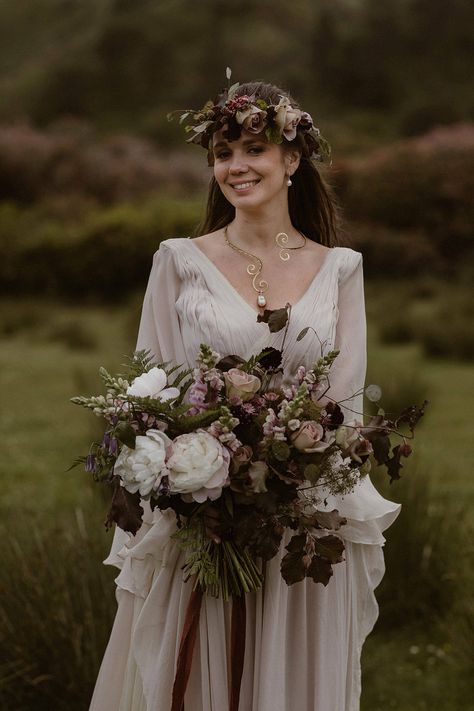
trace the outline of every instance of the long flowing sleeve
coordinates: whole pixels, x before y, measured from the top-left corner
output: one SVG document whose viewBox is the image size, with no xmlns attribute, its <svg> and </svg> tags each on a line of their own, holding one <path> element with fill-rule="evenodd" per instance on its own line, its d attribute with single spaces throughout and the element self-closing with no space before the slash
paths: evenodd
<svg viewBox="0 0 474 711">
<path fill-rule="evenodd" d="M 175 264 L 174 250 L 164 241 L 155 254 L 144 298 L 137 340 L 136 350 L 149 350 L 157 363 L 169 363 L 177 366 L 185 363 L 185 355 L 178 314 L 176 310 L 176 304 L 180 291 L 180 277 Z M 137 545 L 149 530 L 153 516 L 148 502 L 142 501 L 144 512 L 144 523 L 136 536 L 132 536 L 116 526 L 110 553 L 104 563 L 123 569 L 124 560 L 128 560 L 128 566 L 121 576 L 121 585 L 127 587 L 132 576 L 131 569 L 131 561 L 128 556 L 129 547 Z"/>
<path fill-rule="evenodd" d="M 346 421 L 363 420 L 363 393 L 367 368 L 366 321 L 362 253 L 346 248 L 339 275 L 338 316 L 335 335 L 334 346 L 339 352 L 330 371 L 330 388 L 327 394 L 331 399 L 339 402 L 344 413 Z M 399 513 L 400 508 L 399 504 L 384 499 L 372 484 L 370 476 L 366 475 L 360 481 L 352 492 L 342 497 L 329 496 L 326 501 L 327 509 L 336 508 L 348 519 L 348 523 L 341 529 L 341 536 L 354 542 L 370 544 L 381 544 L 385 541 L 382 533 L 393 521 Z"/>
<path fill-rule="evenodd" d="M 330 388 L 328 395 L 334 400 L 339 401 L 344 412 L 346 421 L 353 419 L 362 420 L 363 404 L 363 390 L 365 382 L 367 362 L 366 336 L 367 332 L 366 321 L 362 254 L 347 248 L 346 259 L 341 266 L 339 278 L 338 315 L 335 337 L 334 348 L 340 351 L 330 371 Z"/>
<path fill-rule="evenodd" d="M 154 255 L 153 262 L 144 298 L 138 334 L 136 350 L 150 350 L 157 362 L 172 362 L 180 364 L 185 362 L 185 355 L 176 304 L 180 289 L 180 278 L 177 271 L 173 251 L 164 241 Z"/>
</svg>

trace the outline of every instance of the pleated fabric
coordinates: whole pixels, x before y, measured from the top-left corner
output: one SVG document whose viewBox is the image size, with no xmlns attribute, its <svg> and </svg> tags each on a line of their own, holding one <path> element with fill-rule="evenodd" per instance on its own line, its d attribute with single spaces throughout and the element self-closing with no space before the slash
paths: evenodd
<svg viewBox="0 0 474 711">
<path fill-rule="evenodd" d="M 334 574 L 326 588 L 308 579 L 288 587 L 280 576 L 280 563 L 290 532 L 286 533 L 280 553 L 265 566 L 263 588 L 247 597 L 246 646 L 239 711 L 358 711 L 361 688 L 360 659 L 363 642 L 375 623 L 379 612 L 374 591 L 384 575 L 383 532 L 399 514 L 400 506 L 381 497 L 366 475 L 351 493 L 343 497 L 326 496 L 325 509 L 336 509 L 349 520 L 340 532 L 345 544 L 345 561 L 334 566 Z M 118 567 L 116 617 L 91 702 L 90 711 L 169 711 L 177 656 L 191 584 L 182 582 L 183 553 L 170 537 L 176 526 L 173 512 L 152 511 L 145 501 L 144 523 L 135 537 L 116 529 L 111 551 L 105 563 Z M 270 334 L 267 325 L 256 321 L 256 311 L 243 299 L 226 278 L 190 238 L 177 238 L 162 242 L 154 260 L 144 300 L 137 347 L 150 349 L 158 361 L 193 367 L 200 343 L 206 342 L 223 355 L 233 353 L 246 358 L 267 346 L 280 347 L 282 334 Z M 341 350 L 331 371 L 329 397 L 341 401 L 348 420 L 362 412 L 362 396 L 366 367 L 366 331 L 362 255 L 349 248 L 335 247 L 327 252 L 325 260 L 302 298 L 293 306 L 285 346 L 283 384 L 289 381 L 300 364 L 309 368 L 320 355 L 334 348 Z M 185 702 L 185 711 L 226 711 L 228 706 L 229 656 L 231 617 L 231 605 L 205 595 Z M 318 337 L 295 340 L 304 326 L 314 327 Z"/>
</svg>

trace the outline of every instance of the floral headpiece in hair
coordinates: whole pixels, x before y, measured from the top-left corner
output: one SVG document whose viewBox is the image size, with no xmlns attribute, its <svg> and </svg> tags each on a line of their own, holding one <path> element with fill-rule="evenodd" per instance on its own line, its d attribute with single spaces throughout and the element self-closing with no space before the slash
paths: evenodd
<svg viewBox="0 0 474 711">
<path fill-rule="evenodd" d="M 192 134 L 186 142 L 198 144 L 208 150 L 208 164 L 212 166 L 212 137 L 215 132 L 226 127 L 223 133 L 224 138 L 230 142 L 239 138 L 243 129 L 256 134 L 264 131 L 268 141 L 281 144 L 284 138 L 289 141 L 294 140 L 298 134 L 302 134 L 308 149 L 309 157 L 321 162 L 330 160 L 331 149 L 329 144 L 314 125 L 311 115 L 291 105 L 288 97 L 280 95 L 279 104 L 268 104 L 265 100 L 252 95 L 235 96 L 239 83 L 237 82 L 228 88 L 224 88 L 214 101 L 208 100 L 201 110 L 174 111 L 167 114 L 168 121 L 172 121 L 174 113 L 181 113 L 179 123 L 183 124 L 186 120 L 185 131 Z M 227 66 L 226 77 L 230 81 L 231 69 Z"/>
</svg>

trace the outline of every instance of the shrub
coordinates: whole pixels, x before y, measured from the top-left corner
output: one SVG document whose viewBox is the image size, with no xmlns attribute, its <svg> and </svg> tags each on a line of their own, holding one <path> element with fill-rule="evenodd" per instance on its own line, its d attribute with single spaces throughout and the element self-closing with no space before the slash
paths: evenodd
<svg viewBox="0 0 474 711">
<path fill-rule="evenodd" d="M 377 279 L 399 279 L 417 276 L 421 273 L 430 274 L 442 272 L 442 262 L 437 252 L 436 247 L 422 231 L 402 231 L 389 228 L 379 223 L 362 223 L 352 222 L 349 227 L 352 247 L 362 252 L 364 257 L 364 272 L 367 277 Z"/>
<path fill-rule="evenodd" d="M 433 357 L 442 357 L 463 360 L 472 360 L 474 356 L 474 332 L 472 328 L 474 317 L 474 303 L 472 299 L 471 289 L 460 289 L 451 293 L 447 290 L 438 304 L 432 317 L 418 322 L 416 331 L 418 339 L 422 345 L 426 355 Z"/>
<path fill-rule="evenodd" d="M 474 204 L 472 198 L 474 190 L 474 126 L 470 124 L 457 124 L 450 127 L 440 127 L 421 137 L 402 141 L 375 151 L 362 160 L 354 161 L 344 197 L 349 217 L 361 221 L 374 221 L 398 230 L 423 231 L 442 253 L 453 262 L 460 261 L 472 248 L 472 227 L 474 215 Z"/>
<path fill-rule="evenodd" d="M 60 296 L 77 299 L 97 298 L 119 302 L 134 288 L 143 288 L 150 271 L 152 256 L 162 240 L 175 236 L 191 235 L 195 224 L 199 221 L 201 206 L 196 199 L 174 199 L 170 197 L 161 198 L 137 204 L 126 203 L 89 213 L 76 226 L 52 219 L 41 220 L 35 225 L 34 218 L 38 213 L 35 209 L 24 212 L 11 205 L 4 206 L 3 211 L 8 219 L 0 228 L 0 239 L 9 245 L 0 264 L 0 289 L 5 293 L 40 294 L 44 296 Z M 8 227 L 9 223 L 18 240 L 11 241 Z"/>
<path fill-rule="evenodd" d="M 170 191 L 194 191 L 202 187 L 207 181 L 207 169 L 205 161 L 194 156 L 183 161 L 182 150 L 168 156 L 158 152 L 153 143 L 143 138 L 127 135 L 114 135 L 99 139 L 90 125 L 76 120 L 57 124 L 47 131 L 40 131 L 27 125 L 0 126 L 0 200 L 13 200 L 29 204 L 51 195 L 85 195 L 101 204 L 136 199 L 163 189 Z"/>
<path fill-rule="evenodd" d="M 95 335 L 81 320 L 73 319 L 72 320 L 64 321 L 54 324 L 49 328 L 48 340 L 61 343 L 65 345 L 72 350 L 93 350 L 97 345 L 97 340 Z"/>
</svg>

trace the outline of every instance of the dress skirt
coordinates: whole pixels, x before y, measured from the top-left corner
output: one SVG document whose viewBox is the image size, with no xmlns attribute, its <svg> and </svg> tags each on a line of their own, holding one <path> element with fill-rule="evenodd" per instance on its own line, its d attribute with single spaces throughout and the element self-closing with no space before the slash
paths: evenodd
<svg viewBox="0 0 474 711">
<path fill-rule="evenodd" d="M 246 645 L 239 711 L 358 711 L 361 688 L 360 654 L 364 640 L 375 624 L 379 612 L 374 592 L 384 573 L 381 531 L 393 521 L 400 507 L 392 503 L 391 508 L 374 521 L 347 525 L 355 537 L 378 534 L 379 542 L 375 544 L 345 541 L 345 561 L 334 566 L 334 574 L 326 588 L 308 579 L 288 587 L 281 577 L 280 563 L 285 547 L 266 565 L 264 584 L 261 590 L 247 595 Z M 168 711 L 171 707 L 172 688 L 182 628 L 192 582 L 183 583 L 183 553 L 170 536 L 175 526 L 173 513 L 155 511 L 151 522 L 144 525 L 135 538 L 114 551 L 127 535 L 117 530 L 116 544 L 106 562 L 122 567 L 117 582 L 118 610 L 89 711 Z M 185 697 L 185 711 L 227 711 L 228 703 L 231 604 L 204 595 L 190 676 Z"/>
</svg>

